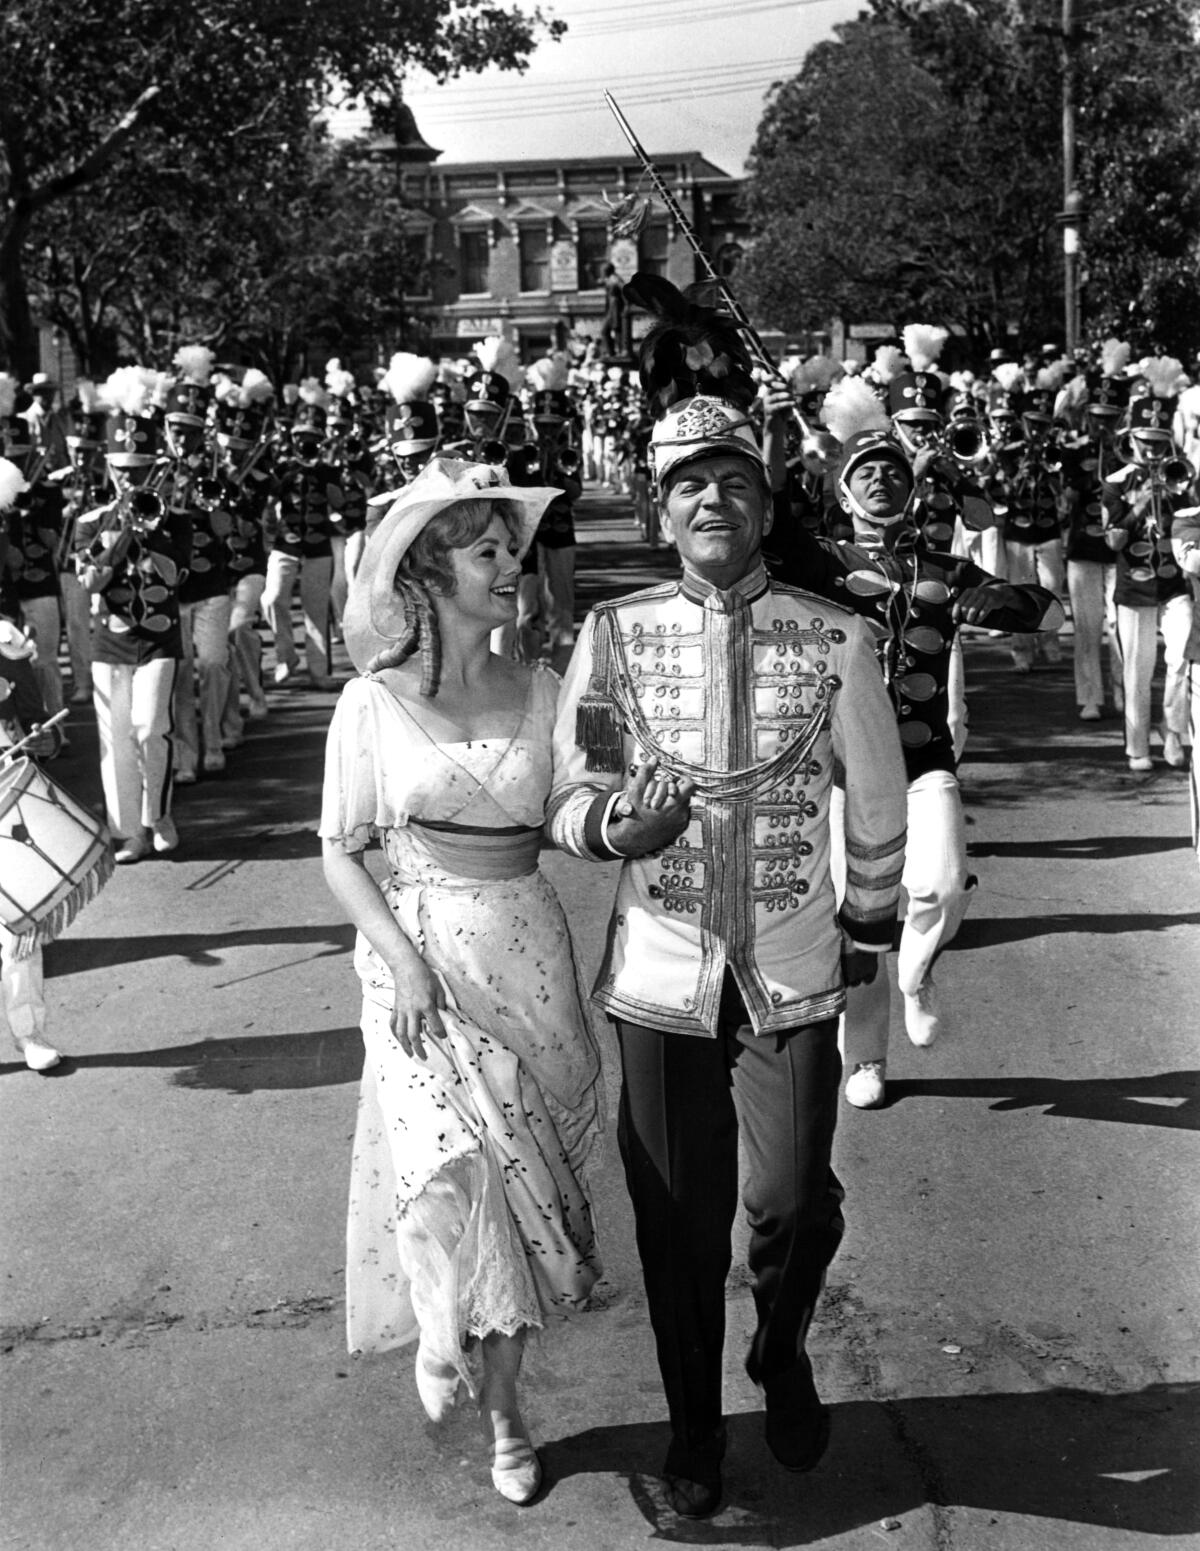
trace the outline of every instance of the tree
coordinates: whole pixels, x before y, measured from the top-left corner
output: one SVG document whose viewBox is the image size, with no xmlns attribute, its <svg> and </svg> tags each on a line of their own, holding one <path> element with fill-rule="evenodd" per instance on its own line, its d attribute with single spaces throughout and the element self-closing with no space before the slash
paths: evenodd
<svg viewBox="0 0 1200 1551">
<path fill-rule="evenodd" d="M 213 178 L 242 173 L 265 141 L 279 147 L 304 141 L 333 83 L 382 114 L 399 99 L 405 70 L 417 64 L 442 79 L 492 63 L 521 70 L 539 35 L 558 36 L 563 24 L 484 0 L 231 0 L 88 0 L 65 10 L 57 0 L 0 0 L 3 40 L 0 64 L 0 357 L 24 376 L 36 366 L 36 344 L 25 278 L 26 253 L 40 219 L 73 195 L 102 188 L 108 178 L 138 180 L 142 152 L 187 176 L 200 158 Z"/>
<path fill-rule="evenodd" d="M 836 40 L 811 50 L 798 76 L 771 89 L 752 153 L 747 206 L 757 234 L 744 274 L 760 312 L 789 329 L 814 329 L 834 316 L 941 323 L 964 335 L 975 356 L 1014 331 L 1027 340 L 1061 337 L 1062 273 L 1057 217 L 1062 205 L 1060 41 L 1043 0 L 871 0 L 871 13 L 835 29 Z M 1089 291 L 1133 295 L 1161 337 L 1177 337 L 1194 287 L 1197 220 L 1196 49 L 1185 67 L 1177 57 L 1195 24 L 1196 0 L 1144 0 L 1148 9 L 1108 6 L 1084 41 L 1080 72 L 1082 173 L 1094 219 L 1088 236 Z M 1130 86 L 1130 39 L 1139 39 Z"/>
</svg>

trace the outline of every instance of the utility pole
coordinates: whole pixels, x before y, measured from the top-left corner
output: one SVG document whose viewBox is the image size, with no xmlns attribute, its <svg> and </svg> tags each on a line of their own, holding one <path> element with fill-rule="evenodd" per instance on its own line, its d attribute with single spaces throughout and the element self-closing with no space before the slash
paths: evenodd
<svg viewBox="0 0 1200 1551">
<path fill-rule="evenodd" d="M 1074 0 L 1062 0 L 1061 39 L 1063 208 L 1059 220 L 1063 235 L 1064 277 L 1064 322 L 1065 348 L 1068 355 L 1073 354 L 1079 343 L 1080 329 L 1079 284 L 1080 255 L 1079 248 L 1083 211 L 1083 200 L 1076 183 L 1075 101 L 1078 35 L 1076 29 Z"/>
</svg>

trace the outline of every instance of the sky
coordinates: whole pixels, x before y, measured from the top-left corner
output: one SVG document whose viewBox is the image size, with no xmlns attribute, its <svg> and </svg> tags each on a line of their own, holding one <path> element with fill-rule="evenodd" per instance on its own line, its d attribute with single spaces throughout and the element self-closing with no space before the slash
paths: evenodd
<svg viewBox="0 0 1200 1551">
<path fill-rule="evenodd" d="M 726 173 L 742 174 L 770 83 L 795 73 L 808 49 L 862 9 L 861 0 L 542 0 L 542 10 L 569 24 L 563 41 L 541 43 L 524 75 L 493 70 L 440 86 L 418 73 L 407 80 L 404 93 L 425 139 L 443 152 L 438 163 L 540 157 L 601 156 L 628 152 L 628 145 L 602 97 L 608 88 L 648 154 L 699 150 Z M 353 134 L 367 128 L 365 113 L 345 108 L 330 117 L 335 134 Z"/>
</svg>

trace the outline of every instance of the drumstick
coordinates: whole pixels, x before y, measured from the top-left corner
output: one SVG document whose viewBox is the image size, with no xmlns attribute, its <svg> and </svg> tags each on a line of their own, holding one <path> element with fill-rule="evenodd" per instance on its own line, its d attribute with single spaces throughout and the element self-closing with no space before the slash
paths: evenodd
<svg viewBox="0 0 1200 1551">
<path fill-rule="evenodd" d="M 66 719 L 69 715 L 69 708 L 65 708 L 39 725 L 36 731 L 27 735 L 18 742 L 0 751 L 0 758 L 9 759 L 13 757 L 24 747 L 38 738 L 41 733 Z"/>
</svg>

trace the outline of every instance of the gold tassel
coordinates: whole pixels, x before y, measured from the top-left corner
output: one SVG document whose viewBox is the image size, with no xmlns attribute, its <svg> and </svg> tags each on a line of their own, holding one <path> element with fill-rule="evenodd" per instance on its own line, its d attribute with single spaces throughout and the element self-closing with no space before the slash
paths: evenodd
<svg viewBox="0 0 1200 1551">
<path fill-rule="evenodd" d="M 575 741 L 586 753 L 585 767 L 589 772 L 618 773 L 624 768 L 623 729 L 616 704 L 608 696 L 590 691 L 580 698 L 577 708 Z"/>
<path fill-rule="evenodd" d="M 619 710 L 610 690 L 613 662 L 613 623 L 609 610 L 599 609 L 597 613 L 593 635 L 593 655 L 592 670 L 587 691 L 581 697 L 577 707 L 575 742 L 587 755 L 585 769 L 595 773 L 620 773 L 624 768 L 623 725 Z"/>
</svg>

